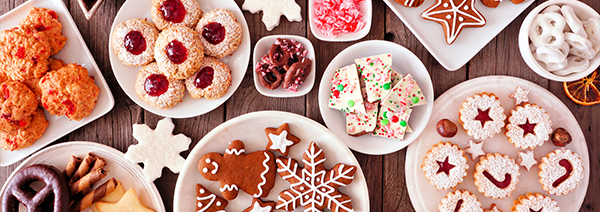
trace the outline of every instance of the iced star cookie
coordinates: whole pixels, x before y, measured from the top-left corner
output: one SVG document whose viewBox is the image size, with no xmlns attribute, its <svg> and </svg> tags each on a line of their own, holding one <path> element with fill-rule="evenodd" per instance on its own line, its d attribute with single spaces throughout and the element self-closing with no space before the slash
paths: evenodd
<svg viewBox="0 0 600 212">
<path fill-rule="evenodd" d="M 43 135 L 49 123 L 45 118 L 44 113 L 42 109 L 37 108 L 33 113 L 31 120 L 31 124 L 27 127 L 18 128 L 18 129 L 5 132 L 0 129 L 0 144 L 5 150 L 9 150 L 13 151 L 28 147 L 30 146 Z"/>
<path fill-rule="evenodd" d="M 287 157 L 289 153 L 291 147 L 299 143 L 301 140 L 297 137 L 291 134 L 288 123 L 284 123 L 278 128 L 271 128 L 269 127 L 264 130 L 267 136 L 269 141 L 265 149 L 266 150 L 276 151 L 280 153 L 285 157 Z"/>
<path fill-rule="evenodd" d="M 443 27 L 446 42 L 449 46 L 454 42 L 463 29 L 469 27 L 481 27 L 485 25 L 486 21 L 482 14 L 475 8 L 475 0 L 436 0 L 436 3 L 424 11 L 421 15 L 423 19 L 436 22 Z"/>
<path fill-rule="evenodd" d="M 55 55 L 59 53 L 62 49 L 66 43 L 67 38 L 63 36 L 62 31 L 62 24 L 58 20 L 58 16 L 55 11 L 49 9 L 43 8 L 39 8 L 33 7 L 30 11 L 28 16 L 18 25 L 26 31 L 37 32 L 43 33 L 48 39 L 50 46 L 50 55 Z"/>
<path fill-rule="evenodd" d="M 533 104 L 526 103 L 522 106 L 518 106 L 513 110 L 511 110 L 511 115 L 508 119 L 508 125 L 506 125 L 506 130 L 505 134 L 508 138 L 508 141 L 512 143 L 517 148 L 526 149 L 530 148 L 532 150 L 539 146 L 542 146 L 545 141 L 549 140 L 552 129 L 552 122 L 548 113 L 546 113 L 545 109 Z"/>
<path fill-rule="evenodd" d="M 495 199 L 502 199 L 511 196 L 512 191 L 516 190 L 516 184 L 518 184 L 519 180 L 518 178 L 520 174 L 519 169 L 519 165 L 516 164 L 514 160 L 506 155 L 489 153 L 485 156 L 480 157 L 480 161 L 476 164 L 474 174 L 474 182 L 480 192 L 487 197 Z"/>
<path fill-rule="evenodd" d="M 387 107 L 381 106 L 379 110 L 378 117 L 376 124 L 375 130 L 373 131 L 373 135 L 383 137 L 390 138 L 402 141 L 404 137 L 407 130 L 409 120 L 412 109 L 406 109 L 400 112 L 394 111 Z"/>
<path fill-rule="evenodd" d="M 167 77 L 161 72 L 160 72 L 156 63 L 150 63 L 142 68 L 137 75 L 135 86 L 136 93 L 140 99 L 142 99 L 153 107 L 165 110 L 175 106 L 183 97 L 185 93 L 185 85 L 183 80 L 178 80 Z"/>
<path fill-rule="evenodd" d="M 396 111 L 400 111 L 404 108 L 422 105 L 426 103 L 424 96 L 416 81 L 412 77 L 409 73 L 399 82 L 395 85 L 387 96 L 382 100 L 381 104 L 387 107 Z"/>
<path fill-rule="evenodd" d="M 160 71 L 170 78 L 177 79 L 185 79 L 200 69 L 204 56 L 204 51 L 203 46 L 197 33 L 193 30 L 187 27 L 181 26 L 175 26 L 162 31 L 158 36 L 154 49 L 154 55 Z"/>
<path fill-rule="evenodd" d="M 203 15 L 196 27 L 199 36 L 204 47 L 205 55 L 222 58 L 233 53 L 238 47 L 241 42 L 242 36 L 242 29 L 235 16 L 232 12 L 226 9 L 214 9 Z"/>
<path fill-rule="evenodd" d="M 431 149 L 427 152 L 425 157 L 421 166 L 425 173 L 425 177 L 429 180 L 429 183 L 437 188 L 446 190 L 449 189 L 454 188 L 459 184 L 463 182 L 464 177 L 466 177 L 469 166 L 467 163 L 467 158 L 462 150 L 456 145 L 450 142 L 440 142 L 437 144 L 433 145 Z"/>
<path fill-rule="evenodd" d="M 19 28 L 11 28 L 13 29 L 3 30 L 0 34 L 0 65 L 3 69 L 3 72 L 13 80 L 19 81 L 41 77 L 48 69 L 48 59 L 50 55 L 51 48 L 46 35 L 40 32 L 29 32 Z"/>
<path fill-rule="evenodd" d="M 361 136 L 373 132 L 376 126 L 379 108 L 378 102 L 374 103 L 364 102 L 366 112 L 365 114 L 359 113 L 346 113 L 346 131 L 348 135 L 355 136 Z M 366 98 L 365 90 L 363 87 L 362 92 L 363 97 Z"/>
<path fill-rule="evenodd" d="M 261 200 L 257 198 L 254 198 L 250 207 L 249 207 L 242 211 L 245 212 L 272 212 L 276 209 L 275 208 L 276 203 L 271 201 L 264 202 Z"/>
<path fill-rule="evenodd" d="M 335 71 L 334 75 L 331 81 L 332 85 L 328 106 L 331 108 L 337 109 L 347 113 L 349 112 L 356 113 L 360 113 L 364 114 L 366 113 L 358 77 L 358 73 L 355 65 L 353 64 L 339 69 Z"/>
<path fill-rule="evenodd" d="M 462 125 L 463 128 L 469 136 L 479 140 L 483 140 L 488 138 L 492 138 L 496 134 L 500 133 L 505 124 L 506 115 L 504 113 L 504 109 L 500 103 L 499 99 L 492 93 L 485 93 L 475 94 L 469 97 L 463 102 L 459 112 L 459 121 Z"/>
<path fill-rule="evenodd" d="M 229 68 L 226 64 L 215 58 L 207 56 L 205 56 L 203 60 L 200 69 L 185 80 L 186 88 L 192 98 L 199 99 L 203 97 L 209 100 L 214 100 L 220 98 L 225 95 L 231 84 L 231 72 Z"/>
<path fill-rule="evenodd" d="M 117 56 L 122 63 L 126 65 L 139 67 L 148 64 L 154 60 L 154 46 L 159 34 L 159 32 L 153 24 L 144 19 L 133 18 L 125 21 L 119 24 L 111 34 L 111 45 Z"/>
<path fill-rule="evenodd" d="M 20 82 L 11 81 L 0 84 L 0 131 L 9 131 L 16 130 L 20 128 L 28 127 L 31 123 L 31 116 L 37 108 L 38 101 L 34 92 L 29 89 L 26 85 Z"/>
<path fill-rule="evenodd" d="M 539 170 L 538 174 L 540 177 L 539 181 L 543 189 L 547 191 L 550 194 L 558 196 L 565 195 L 575 190 L 583 179 L 583 162 L 577 154 L 568 149 L 558 149 L 549 153 L 541 159 L 540 165 L 538 166 Z"/>
<path fill-rule="evenodd" d="M 527 194 L 519 196 L 519 198 L 514 201 L 514 205 L 511 207 L 511 211 L 514 212 L 559 212 L 560 210 L 556 201 L 545 195 L 538 193 L 527 193 Z"/>
<path fill-rule="evenodd" d="M 441 201 L 441 203 L 438 207 L 440 212 L 482 212 L 483 210 L 480 202 L 475 195 L 465 190 L 457 190 L 453 192 L 449 192 Z"/>
<path fill-rule="evenodd" d="M 356 66 L 361 75 L 361 79 L 363 80 L 365 85 L 366 91 L 368 97 L 366 101 L 373 103 L 373 102 L 380 101 L 389 93 L 392 87 L 391 85 L 392 61 L 392 54 L 382 54 L 363 58 L 355 59 Z"/>
<path fill-rule="evenodd" d="M 227 200 L 212 193 L 210 191 L 200 184 L 197 184 L 196 187 L 196 212 L 225 212 L 224 210 L 228 204 Z"/>
<path fill-rule="evenodd" d="M 197 0 L 153 0 L 151 10 L 152 19 L 156 26 L 160 30 L 164 30 L 174 26 L 179 26 L 194 27 L 202 15 L 203 11 L 200 9 L 200 5 Z"/>
</svg>

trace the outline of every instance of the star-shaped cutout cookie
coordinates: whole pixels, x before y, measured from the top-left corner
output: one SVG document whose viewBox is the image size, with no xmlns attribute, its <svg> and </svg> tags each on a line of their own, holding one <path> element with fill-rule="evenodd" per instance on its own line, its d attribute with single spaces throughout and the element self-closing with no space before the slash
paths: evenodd
<svg viewBox="0 0 600 212">
<path fill-rule="evenodd" d="M 274 27 L 278 26 L 281 15 L 285 15 L 288 21 L 302 21 L 301 9 L 299 5 L 293 0 L 245 0 L 244 4 L 242 5 L 242 9 L 249 11 L 252 13 L 256 13 L 263 10 L 263 15 L 262 20 L 266 27 L 268 31 L 271 31 Z"/>
<path fill-rule="evenodd" d="M 517 161 L 518 164 L 519 162 L 519 165 L 525 167 L 528 172 L 532 166 L 536 164 L 537 164 L 537 162 L 534 157 L 534 153 L 533 150 L 528 150 L 524 152 L 519 151 L 518 153 L 519 157 Z"/>
<path fill-rule="evenodd" d="M 502 212 L 502 211 L 498 209 L 496 204 L 494 203 L 493 202 L 489 209 L 484 209 L 484 212 Z"/>
<path fill-rule="evenodd" d="M 101 201 L 96 203 L 97 209 L 101 212 L 107 211 L 114 212 L 129 212 L 133 211 L 140 212 L 154 212 L 154 210 L 148 208 L 142 205 L 136 192 L 133 188 L 130 188 L 121 198 L 118 202 L 114 203 L 105 202 Z"/>
<path fill-rule="evenodd" d="M 436 22 L 442 25 L 443 27 L 447 44 L 451 45 L 464 28 L 469 27 L 481 27 L 485 25 L 486 21 L 482 14 L 475 8 L 475 0 L 438 0 L 435 4 L 423 12 L 420 16 L 424 19 Z"/>
<path fill-rule="evenodd" d="M 185 161 L 185 159 L 179 155 L 180 152 L 188 149 L 191 142 L 191 139 L 182 134 L 179 134 L 173 137 L 172 133 L 174 126 L 170 118 L 166 118 L 159 121 L 155 130 L 150 129 L 146 124 L 134 124 L 132 134 L 139 144 L 129 146 L 128 150 L 125 154 L 125 159 L 126 159 L 135 164 L 142 162 L 144 165 L 143 172 L 148 180 L 152 182 L 157 178 L 161 176 L 162 168 L 166 166 L 174 173 L 179 173 Z"/>
<path fill-rule="evenodd" d="M 470 153 L 472 158 L 472 160 L 474 160 L 480 156 L 485 155 L 485 153 L 482 149 L 483 141 L 479 142 L 474 142 L 473 140 L 469 140 L 468 145 L 468 146 L 465 150 L 465 152 Z"/>
<path fill-rule="evenodd" d="M 265 202 L 257 198 L 254 198 L 252 202 L 252 205 L 244 210 L 243 212 L 273 212 L 275 208 L 276 203 L 271 201 Z"/>
<path fill-rule="evenodd" d="M 515 105 L 519 105 L 522 103 L 528 102 L 529 101 L 528 96 L 529 90 L 525 90 L 520 87 L 521 86 L 517 86 L 516 92 L 512 94 L 509 95 L 510 98 L 514 98 L 515 100 Z"/>
<path fill-rule="evenodd" d="M 264 150 L 276 151 L 280 153 L 284 156 L 287 157 L 289 153 L 291 147 L 295 145 L 301 141 L 299 138 L 291 134 L 288 123 L 285 123 L 278 128 L 266 128 L 264 133 L 268 136 L 269 142 Z"/>
</svg>

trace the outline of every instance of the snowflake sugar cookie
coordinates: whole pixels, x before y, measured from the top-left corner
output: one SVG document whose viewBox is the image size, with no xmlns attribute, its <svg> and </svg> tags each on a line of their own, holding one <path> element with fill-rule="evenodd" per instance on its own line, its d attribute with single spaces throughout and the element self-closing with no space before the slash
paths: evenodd
<svg viewBox="0 0 600 212">
<path fill-rule="evenodd" d="M 132 134 L 139 144 L 129 146 L 128 150 L 125 154 L 125 159 L 126 159 L 135 164 L 140 162 L 144 163 L 143 173 L 149 181 L 153 181 L 161 176 L 161 169 L 166 166 L 174 173 L 179 173 L 185 161 L 185 159 L 179 155 L 180 151 L 187 151 L 192 140 L 183 134 L 180 134 L 173 136 L 172 133 L 174 126 L 170 118 L 166 118 L 159 121 L 155 130 L 150 129 L 146 124 L 134 124 Z"/>
<path fill-rule="evenodd" d="M 251 12 L 252 13 L 256 13 L 263 10 L 263 15 L 262 20 L 266 27 L 268 31 L 271 31 L 274 27 L 278 26 L 281 15 L 285 15 L 288 21 L 301 21 L 302 19 L 300 6 L 293 0 L 246 0 L 242 6 L 243 9 Z"/>
</svg>

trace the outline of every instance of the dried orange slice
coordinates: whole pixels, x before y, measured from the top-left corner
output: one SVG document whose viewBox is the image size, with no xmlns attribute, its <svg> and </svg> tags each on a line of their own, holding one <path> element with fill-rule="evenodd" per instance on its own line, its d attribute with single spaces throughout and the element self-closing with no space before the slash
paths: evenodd
<svg viewBox="0 0 600 212">
<path fill-rule="evenodd" d="M 577 81 L 569 82 L 564 82 L 563 86 L 566 94 L 572 101 L 578 104 L 586 106 L 592 105 L 600 103 L 600 74 L 597 73 L 598 70 L 596 70 L 589 75 Z"/>
</svg>

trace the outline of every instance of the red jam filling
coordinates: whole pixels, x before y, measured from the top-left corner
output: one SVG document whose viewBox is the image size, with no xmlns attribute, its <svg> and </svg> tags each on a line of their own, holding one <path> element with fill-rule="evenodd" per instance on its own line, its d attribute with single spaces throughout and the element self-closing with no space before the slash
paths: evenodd
<svg viewBox="0 0 600 212">
<path fill-rule="evenodd" d="M 438 162 L 439 168 L 437 172 L 438 173 L 443 172 L 449 175 L 450 170 L 456 166 L 451 164 L 447 161 L 449 160 L 448 155 L 443 162 L 437 161 L 436 160 L 437 164 Z"/>
<path fill-rule="evenodd" d="M 19 47 L 17 50 L 17 51 L 15 55 L 17 57 L 21 59 L 24 59 L 25 55 L 25 48 L 23 47 Z"/>
<path fill-rule="evenodd" d="M 180 64 L 184 62 L 187 58 L 187 50 L 185 46 L 180 42 L 176 40 L 172 40 L 166 47 L 166 53 L 169 60 L 175 64 Z"/>
<path fill-rule="evenodd" d="M 454 212 L 458 212 L 460 209 L 462 205 L 462 204 L 464 201 L 465 200 L 461 199 L 459 200 L 458 200 L 457 204 L 454 210 Z"/>
<path fill-rule="evenodd" d="M 557 187 L 563 182 L 570 177 L 571 174 L 573 170 L 572 164 L 566 159 L 561 159 L 558 164 L 566 169 L 566 173 L 557 179 L 552 185 L 553 187 Z"/>
<path fill-rule="evenodd" d="M 532 212 L 541 212 L 543 209 L 543 207 L 538 210 L 537 211 L 530 208 L 529 211 Z"/>
<path fill-rule="evenodd" d="M 528 119 L 527 119 L 525 124 L 521 125 L 517 125 L 520 127 L 524 130 L 524 132 L 523 136 L 528 135 L 526 134 L 531 134 L 535 135 L 534 129 L 537 124 L 536 123 L 532 124 L 530 123 Z"/>
<path fill-rule="evenodd" d="M 151 96 L 156 97 L 161 95 L 167 91 L 169 86 L 169 82 L 166 76 L 161 74 L 152 74 L 146 78 L 144 85 L 144 88 L 147 94 Z"/>
<path fill-rule="evenodd" d="M 220 43 L 224 40 L 226 32 L 225 28 L 219 23 L 217 22 L 211 22 L 203 27 L 202 34 L 203 38 L 213 45 L 216 45 Z"/>
<path fill-rule="evenodd" d="M 489 115 L 490 108 L 486 109 L 488 110 L 483 111 L 479 109 L 478 110 L 478 115 L 474 119 L 480 121 L 482 127 L 484 127 L 485 123 L 485 122 L 489 121 L 493 121 L 492 120 Z"/>
<path fill-rule="evenodd" d="M 185 18 L 186 10 L 184 6 L 181 2 L 180 0 L 167 0 L 162 3 L 162 4 L 159 9 L 162 14 L 163 18 L 167 21 L 175 23 L 181 23 L 184 19 Z"/>
<path fill-rule="evenodd" d="M 70 100 L 65 100 L 61 102 L 66 107 L 67 111 L 65 113 L 66 115 L 70 115 L 74 113 L 76 108 L 75 107 L 74 103 Z"/>
<path fill-rule="evenodd" d="M 207 66 L 207 67 L 202 68 L 196 75 L 194 82 L 195 87 L 201 89 L 203 89 L 211 85 L 213 80 L 214 74 L 214 69 L 211 67 Z"/>
<path fill-rule="evenodd" d="M 129 31 L 124 38 L 124 46 L 128 52 L 129 52 L 134 55 L 138 55 L 142 53 L 146 50 L 146 42 L 144 37 L 141 32 L 137 31 Z"/>
<path fill-rule="evenodd" d="M 497 187 L 501 189 L 503 189 L 509 186 L 511 181 L 511 175 L 507 173 L 506 172 L 504 181 L 498 181 L 490 174 L 486 171 L 485 172 L 484 170 L 483 175 L 487 178 Z"/>
</svg>

